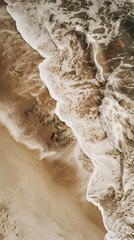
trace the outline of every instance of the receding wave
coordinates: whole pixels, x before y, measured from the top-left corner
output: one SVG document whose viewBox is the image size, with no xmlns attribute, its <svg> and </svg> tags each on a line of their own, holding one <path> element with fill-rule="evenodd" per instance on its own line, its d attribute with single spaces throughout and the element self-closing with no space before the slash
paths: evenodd
<svg viewBox="0 0 134 240">
<path fill-rule="evenodd" d="M 45 158 L 48 165 L 57 181 L 68 186 L 78 184 L 77 189 L 82 189 L 82 194 L 78 194 L 85 197 L 100 209 L 107 232 L 105 239 L 110 240 L 114 239 L 127 240 L 133 239 L 133 212 L 132 208 L 133 200 L 133 174 L 132 167 L 134 156 L 134 106 L 133 102 L 134 78 L 134 50 L 134 24 L 133 13 L 134 7 L 132 1 L 115 1 L 57 0 L 37 1 L 31 0 L 25 1 L 5 0 L 8 4 L 7 10 L 16 22 L 16 26 L 22 37 L 16 33 L 12 19 L 3 31 L 2 40 L 4 49 L 8 49 L 9 43 L 11 48 L 1 56 L 3 76 L 1 82 L 2 89 L 0 97 L 1 103 L 1 119 L 10 129 L 15 121 L 20 132 L 16 137 L 20 141 L 40 150 L 41 158 Z M 24 43 L 23 39 L 33 48 L 37 53 Z M 36 69 L 39 64 L 39 75 Z M 5 13 L 6 22 L 9 17 Z M 7 37 L 10 31 L 11 37 Z M 9 118 L 13 120 L 9 124 Z M 27 58 L 27 63 L 23 61 Z M 10 65 L 11 61 L 15 62 Z"/>
</svg>

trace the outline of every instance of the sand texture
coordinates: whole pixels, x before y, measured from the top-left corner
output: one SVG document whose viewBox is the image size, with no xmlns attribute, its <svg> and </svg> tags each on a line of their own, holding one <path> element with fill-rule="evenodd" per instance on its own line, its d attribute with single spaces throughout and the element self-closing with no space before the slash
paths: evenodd
<svg viewBox="0 0 134 240">
<path fill-rule="evenodd" d="M 0 3 L 0 69 L 1 73 L 0 80 L 0 123 L 7 128 L 14 140 L 3 130 L 7 137 L 11 142 L 15 140 L 19 147 L 12 151 L 12 155 L 5 154 L 7 161 L 3 175 L 7 174 L 7 166 L 11 166 L 8 171 L 12 173 L 12 163 L 14 158 L 17 173 L 16 178 L 6 183 L 16 182 L 18 190 L 22 184 L 23 193 L 19 194 L 19 190 L 14 194 L 19 196 L 23 195 L 22 200 L 16 198 L 16 202 L 11 208 L 12 216 L 19 219 L 16 227 L 24 239 L 40 239 L 53 240 L 62 239 L 77 240 L 81 239 L 130 240 L 134 238 L 134 174 L 133 170 L 134 158 L 134 58 L 133 50 L 134 46 L 134 22 L 133 15 L 134 5 L 132 0 L 126 1 L 113 0 L 108 1 L 68 0 L 5 0 Z M 20 218 L 21 208 L 29 207 L 30 197 L 26 197 L 30 188 L 33 199 L 31 199 L 32 209 L 30 213 L 24 212 Z M 2 182 L 2 194 L 5 198 L 4 202 L 8 201 L 8 197 L 12 199 L 12 187 L 8 184 L 9 196 L 5 192 Z M 11 239 L 11 234 L 15 234 L 15 230 L 5 227 L 5 239 Z M 47 199 L 41 197 L 41 193 L 47 195 L 53 207 L 49 209 Z M 55 185 L 60 195 L 51 192 Z M 16 153 L 20 156 L 20 164 L 17 164 Z M 27 164 L 33 156 L 33 162 L 31 166 Z M 70 216 L 75 216 L 71 223 Z M 42 160 L 38 165 L 37 160 Z M 40 198 L 45 199 L 40 203 Z M 10 144 L 8 144 L 9 150 L 11 150 Z M 27 162 L 23 165 L 23 159 Z M 104 226 L 107 232 L 105 236 Z M 25 172 L 24 177 L 21 173 Z"/>
</svg>

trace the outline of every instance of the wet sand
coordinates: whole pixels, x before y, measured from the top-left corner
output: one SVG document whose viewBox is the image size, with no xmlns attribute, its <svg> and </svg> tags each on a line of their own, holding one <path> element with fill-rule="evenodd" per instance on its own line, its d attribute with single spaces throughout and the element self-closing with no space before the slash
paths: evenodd
<svg viewBox="0 0 134 240">
<path fill-rule="evenodd" d="M 87 219 L 80 207 L 70 195 L 68 190 L 61 186 L 55 183 L 48 171 L 45 168 L 43 161 L 38 161 L 38 154 L 36 151 L 27 149 L 26 147 L 19 143 L 15 142 L 6 129 L 1 126 L 0 129 L 0 203 L 0 219 L 1 239 L 18 239 L 38 239 L 57 240 L 68 239 L 87 240 L 91 239 L 98 240 L 104 239 L 104 232 L 97 227 Z"/>
</svg>

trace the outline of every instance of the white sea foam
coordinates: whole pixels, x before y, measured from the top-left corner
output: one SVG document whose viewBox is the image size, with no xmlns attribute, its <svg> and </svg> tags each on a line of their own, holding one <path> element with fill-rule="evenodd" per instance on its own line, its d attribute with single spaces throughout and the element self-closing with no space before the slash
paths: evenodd
<svg viewBox="0 0 134 240">
<path fill-rule="evenodd" d="M 80 6 L 83 1 L 79 1 L 79 5 L 75 15 L 74 10 L 68 11 L 66 6 L 62 5 L 62 1 L 56 1 L 56 4 L 51 1 L 44 2 L 40 0 L 37 4 L 34 0 L 26 4 L 22 1 L 18 1 L 13 5 L 10 4 L 7 9 L 16 22 L 17 28 L 26 42 L 33 48 L 39 52 L 42 56 L 46 58 L 39 66 L 40 76 L 43 81 L 49 90 L 51 97 L 57 101 L 55 112 L 61 120 L 65 122 L 72 130 L 80 145 L 85 154 L 91 159 L 94 165 L 95 169 L 89 184 L 87 192 L 87 199 L 99 207 L 102 213 L 105 226 L 107 230 L 111 230 L 115 215 L 113 218 L 107 214 L 108 210 L 103 208 L 100 203 L 100 199 L 107 195 L 113 190 L 117 196 L 120 191 L 121 185 L 120 179 L 121 175 L 121 168 L 120 155 L 118 151 L 122 151 L 120 143 L 124 140 L 124 131 L 122 123 L 116 121 L 117 113 L 121 114 L 121 109 L 111 95 L 104 98 L 100 107 L 101 117 L 91 119 L 94 115 L 89 113 L 89 109 L 93 111 L 98 111 L 100 104 L 94 106 L 86 105 L 87 102 L 93 100 L 93 104 L 96 99 L 101 100 L 101 95 L 99 95 L 99 83 L 95 82 L 104 82 L 105 78 L 101 64 L 97 60 L 97 54 L 101 45 L 106 47 L 115 37 L 120 35 L 120 29 L 122 16 L 118 10 L 126 1 L 111 1 L 109 11 L 107 14 L 107 8 L 104 1 L 92 2 L 92 5 L 88 8 Z M 88 60 L 83 59 L 87 52 L 84 48 L 84 55 L 82 48 L 77 38 L 74 33 L 75 31 L 83 36 L 80 40 L 82 43 L 85 34 L 85 43 L 90 48 L 91 59 L 88 59 L 90 63 L 94 60 L 94 65 L 97 69 L 96 78 L 92 72 L 92 68 L 86 68 L 83 62 Z M 121 64 L 113 72 L 106 81 L 113 84 L 117 75 L 121 69 Z M 125 63 L 123 67 L 131 67 L 131 64 Z M 98 13 L 99 7 L 103 7 L 102 13 Z M 113 239 L 110 234 L 106 236 L 108 240 Z M 117 17 L 119 18 L 114 17 L 115 12 L 118 12 Z M 94 31 L 101 28 L 99 33 Z M 105 132 L 107 133 L 108 139 L 106 139 Z M 112 207 L 109 202 L 108 207 Z M 85 15 L 81 15 L 83 11 Z M 114 147 L 118 150 L 117 152 Z"/>
</svg>

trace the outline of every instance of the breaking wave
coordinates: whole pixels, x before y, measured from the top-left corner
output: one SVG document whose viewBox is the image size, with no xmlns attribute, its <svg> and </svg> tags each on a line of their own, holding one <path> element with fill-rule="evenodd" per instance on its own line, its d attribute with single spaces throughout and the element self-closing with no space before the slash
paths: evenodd
<svg viewBox="0 0 134 240">
<path fill-rule="evenodd" d="M 82 187 L 87 199 L 93 203 L 100 209 L 105 227 L 108 232 L 105 239 L 109 240 L 116 239 L 133 239 L 133 214 L 131 205 L 134 199 L 132 182 L 133 178 L 132 166 L 134 154 L 134 104 L 133 100 L 134 80 L 134 24 L 133 13 L 134 7 L 132 1 L 121 1 L 115 0 L 111 1 L 61 0 L 31 0 L 25 1 L 5 0 L 8 4 L 7 10 L 16 22 L 17 29 L 21 34 L 23 39 L 37 52 L 32 53 L 28 46 L 24 50 L 23 42 L 20 36 L 15 36 L 14 30 L 9 29 L 13 32 L 12 43 L 13 47 L 19 41 L 17 48 L 18 53 L 10 49 L 8 54 L 14 57 L 15 78 L 11 88 L 4 85 L 3 77 L 3 88 L 7 89 L 12 100 L 12 111 L 1 108 L 1 116 L 8 115 L 13 119 L 13 114 L 21 108 L 20 117 L 15 116 L 16 122 L 24 142 L 38 149 L 40 148 L 41 158 L 51 159 L 50 169 L 61 168 L 66 176 L 64 180 L 58 176 L 58 181 L 63 181 L 70 185 L 72 178 L 79 179 L 80 175 L 84 175 Z M 35 67 L 39 65 L 40 81 Z M 6 98 L 3 104 L 11 105 Z M 12 76 L 13 69 L 9 69 L 9 76 Z M 27 64 L 23 64 L 23 58 L 27 59 Z M 61 159 L 66 159 L 61 167 Z M 7 64 L 3 62 L 3 66 L 7 68 Z M 80 170 L 77 176 L 77 166 Z M 17 75 L 21 76 L 17 82 Z M 52 161 L 55 155 L 56 162 Z M 12 87 L 17 97 L 12 92 Z M 3 117 L 3 122 L 8 121 Z"/>
</svg>

